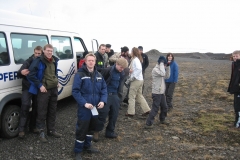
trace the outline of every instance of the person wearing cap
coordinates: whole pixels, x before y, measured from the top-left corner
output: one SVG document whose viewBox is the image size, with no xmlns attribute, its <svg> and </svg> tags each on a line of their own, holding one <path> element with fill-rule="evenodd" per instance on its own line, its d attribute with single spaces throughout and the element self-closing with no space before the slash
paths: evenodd
<svg viewBox="0 0 240 160">
<path fill-rule="evenodd" d="M 130 63 L 131 57 L 129 53 L 129 48 L 126 46 L 122 47 L 121 48 L 121 52 L 117 53 L 116 53 L 109 58 L 109 62 L 115 63 L 116 62 L 118 58 L 122 57 L 126 59 L 128 62 L 129 63 Z"/>
<path fill-rule="evenodd" d="M 140 46 L 138 48 L 143 60 L 142 64 L 142 68 L 143 80 L 145 76 L 143 75 L 145 75 L 145 71 L 148 66 L 149 66 L 149 62 L 148 57 L 147 55 L 143 53 L 143 48 L 144 47 Z M 143 87 L 142 92 L 144 89 L 144 84 Z"/>
<path fill-rule="evenodd" d="M 114 51 L 115 50 L 111 49 L 111 44 L 106 44 L 106 51 L 105 52 L 108 56 L 108 61 L 109 59 L 113 54 L 114 56 Z M 109 65 L 112 66 L 114 65 L 114 62 L 110 62 L 109 60 Z"/>
<path fill-rule="evenodd" d="M 165 123 L 165 118 L 167 114 L 167 108 L 165 95 L 164 95 L 166 87 L 165 80 L 166 79 L 170 77 L 170 68 L 171 67 L 167 66 L 167 61 L 165 57 L 164 56 L 160 56 L 156 65 L 153 69 L 152 72 L 152 100 L 153 98 L 152 108 L 149 115 L 148 116 L 145 127 L 147 129 L 153 128 L 153 124 L 155 116 L 158 114 L 159 107 L 160 109 L 160 113 L 159 117 L 160 123 L 164 124 Z"/>
<path fill-rule="evenodd" d="M 98 121 L 96 126 L 96 130 L 93 136 L 93 141 L 97 142 L 99 138 L 99 131 L 103 131 L 104 125 L 106 121 L 107 116 L 109 117 L 108 120 L 108 124 L 106 128 L 105 137 L 110 138 L 117 138 L 118 135 L 115 131 L 115 125 L 117 120 L 120 104 L 120 100 L 118 94 L 120 85 L 124 78 L 125 72 L 124 74 L 124 69 L 128 67 L 128 63 L 127 60 L 121 57 L 116 62 L 113 66 L 106 68 L 102 69 L 101 73 L 105 80 L 107 85 L 107 90 L 108 94 L 107 103 L 105 107 L 100 109 L 98 109 L 99 114 L 98 117 Z"/>
</svg>

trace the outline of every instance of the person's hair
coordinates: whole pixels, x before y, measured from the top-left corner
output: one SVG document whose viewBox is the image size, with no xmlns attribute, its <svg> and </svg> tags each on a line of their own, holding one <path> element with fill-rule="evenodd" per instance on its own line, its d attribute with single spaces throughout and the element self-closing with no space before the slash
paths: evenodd
<svg viewBox="0 0 240 160">
<path fill-rule="evenodd" d="M 125 58 L 121 57 L 122 58 L 118 58 L 116 62 L 116 64 L 117 64 L 123 67 L 124 68 L 128 67 L 128 62 Z"/>
<path fill-rule="evenodd" d="M 140 60 L 141 64 L 143 61 L 143 60 L 138 48 L 134 47 L 132 49 L 133 58 L 136 57 Z"/>
<path fill-rule="evenodd" d="M 240 54 L 240 50 L 237 50 L 233 52 L 232 55 Z"/>
<path fill-rule="evenodd" d="M 91 56 L 95 58 L 96 61 L 96 57 L 93 53 L 89 53 L 85 56 L 85 60 L 87 60 L 87 57 Z"/>
<path fill-rule="evenodd" d="M 106 44 L 106 48 L 111 48 L 111 44 Z"/>
<path fill-rule="evenodd" d="M 123 46 L 125 47 L 121 47 L 121 52 L 125 52 L 124 53 L 130 50 L 129 49 L 127 46 Z"/>
<path fill-rule="evenodd" d="M 44 50 L 46 50 L 46 48 L 50 48 L 53 49 L 53 46 L 51 44 L 47 44 L 44 46 Z"/>
<path fill-rule="evenodd" d="M 37 46 L 34 48 L 34 52 L 36 50 L 41 50 L 42 52 L 42 47 L 41 46 Z"/>
<path fill-rule="evenodd" d="M 106 45 L 105 44 L 101 44 L 99 47 L 99 49 L 102 47 L 106 47 Z"/>
<path fill-rule="evenodd" d="M 174 61 L 174 55 L 172 53 L 168 53 L 166 56 L 166 60 L 168 61 L 168 58 L 171 54 L 172 58 L 172 61 Z"/>
</svg>

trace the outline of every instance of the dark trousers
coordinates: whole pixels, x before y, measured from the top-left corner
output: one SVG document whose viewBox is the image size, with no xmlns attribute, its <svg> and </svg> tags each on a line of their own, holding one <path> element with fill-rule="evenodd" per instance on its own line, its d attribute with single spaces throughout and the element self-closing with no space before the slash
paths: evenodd
<svg viewBox="0 0 240 160">
<path fill-rule="evenodd" d="M 22 96 L 21 100 L 22 102 L 20 114 L 19 131 L 19 132 L 23 132 L 25 129 L 28 120 L 29 118 L 29 129 L 31 130 L 35 128 L 36 128 L 36 124 L 37 106 L 37 96 L 32 94 L 27 91 L 29 90 L 23 90 L 22 92 Z M 32 113 L 31 111 L 29 116 L 29 110 L 31 106 L 31 99 L 32 101 Z"/>
<path fill-rule="evenodd" d="M 167 110 L 166 99 L 164 94 L 152 94 L 153 103 L 152 104 L 152 108 L 146 122 L 147 125 L 152 125 L 154 121 L 155 116 L 158 114 L 159 108 L 160 108 L 159 120 L 162 121 L 164 121 L 167 115 Z"/>
<path fill-rule="evenodd" d="M 76 140 L 83 141 L 86 139 L 86 136 L 91 136 L 91 138 L 95 130 L 97 122 L 98 121 L 96 116 L 94 117 L 90 115 L 89 119 L 88 120 L 78 119 L 76 126 Z"/>
<path fill-rule="evenodd" d="M 36 127 L 40 130 L 44 130 L 45 128 L 45 120 L 46 122 L 48 131 L 55 131 L 56 110 L 57 106 L 58 91 L 57 86 L 56 88 L 48 89 L 46 93 L 40 92 L 39 92 L 37 96 L 38 103 L 38 107 L 37 114 L 38 112 L 36 123 Z"/>
<path fill-rule="evenodd" d="M 166 82 L 166 91 L 165 92 L 167 105 L 168 109 L 173 107 L 172 103 L 173 95 L 175 87 L 175 83 L 172 83 Z"/>
<path fill-rule="evenodd" d="M 114 132 L 115 126 L 117 119 L 119 111 L 120 104 L 118 103 L 119 101 L 118 95 L 116 94 L 114 95 L 108 95 L 108 98 L 106 106 L 105 105 L 102 109 L 98 109 L 99 114 L 98 117 L 98 122 L 96 126 L 96 131 L 100 131 L 103 130 L 104 126 L 104 125 L 106 121 L 107 116 L 109 116 L 108 120 L 109 120 L 108 124 L 106 128 L 106 135 L 109 135 Z"/>
<path fill-rule="evenodd" d="M 240 93 L 235 93 L 234 96 L 234 104 L 235 118 L 235 125 L 237 122 L 240 123 L 240 119 L 239 115 L 240 111 Z"/>
</svg>

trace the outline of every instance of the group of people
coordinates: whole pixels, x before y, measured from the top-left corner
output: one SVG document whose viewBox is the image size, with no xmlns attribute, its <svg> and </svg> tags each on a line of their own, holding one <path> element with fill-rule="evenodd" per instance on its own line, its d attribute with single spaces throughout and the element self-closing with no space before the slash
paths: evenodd
<svg viewBox="0 0 240 160">
<path fill-rule="evenodd" d="M 105 137 L 110 138 L 116 138 L 119 136 L 115 131 L 115 126 L 117 121 L 119 109 L 122 102 L 127 100 L 128 104 L 128 109 L 126 115 L 124 116 L 131 117 L 135 116 L 135 103 L 138 102 L 143 111 L 142 116 L 147 118 L 145 128 L 152 128 L 154 119 L 157 114 L 160 107 L 161 107 L 161 112 L 159 119 L 161 123 L 165 123 L 165 119 L 167 115 L 168 107 L 172 110 L 172 99 L 174 88 L 178 78 L 178 64 L 174 61 L 174 57 L 171 53 L 167 55 L 167 60 L 164 56 L 160 56 L 155 67 L 152 71 L 152 76 L 153 80 L 152 87 L 152 94 L 153 102 L 151 110 L 142 94 L 144 79 L 144 70 L 148 67 L 149 63 L 147 55 L 142 53 L 144 47 L 132 48 L 131 53 L 129 53 L 128 47 L 122 47 L 121 52 L 110 55 L 106 51 L 106 47 L 111 45 L 100 44 L 98 51 L 94 54 L 87 54 L 85 57 L 85 62 L 78 71 L 74 79 L 73 85 L 72 94 L 78 104 L 78 110 L 77 114 L 78 118 L 76 128 L 76 137 L 74 150 L 77 160 L 81 160 L 81 152 L 86 151 L 89 153 L 95 153 L 100 152 L 95 148 L 93 148 L 91 142 L 93 141 L 97 142 L 99 139 L 99 132 L 104 130 L 104 126 L 108 116 L 108 123 L 105 130 Z M 126 85 L 129 89 L 127 97 L 123 98 L 123 87 L 126 82 L 131 84 Z M 168 98 L 164 97 L 168 94 Z"/>
<path fill-rule="evenodd" d="M 152 96 L 153 102 L 151 110 L 143 95 L 144 81 L 144 73 L 149 64 L 148 56 L 144 54 L 142 46 L 132 48 L 130 53 L 129 48 L 125 46 L 121 48 L 121 53 L 114 53 L 110 44 L 101 44 L 95 54 L 91 53 L 86 54 L 84 58 L 84 62 L 75 75 L 72 88 L 72 94 L 78 105 L 76 131 L 76 137 L 74 151 L 76 154 L 76 159 L 81 159 L 81 152 L 86 151 L 89 153 L 95 153 L 100 151 L 92 147 L 92 141 L 99 142 L 99 132 L 104 130 L 104 126 L 108 117 L 108 123 L 105 130 L 105 137 L 110 138 L 117 138 L 118 134 L 115 132 L 115 128 L 120 107 L 123 102 L 129 105 L 125 116 L 130 118 L 135 116 L 135 104 L 137 101 L 142 109 L 142 117 L 146 118 L 145 128 L 149 129 L 153 127 L 154 118 L 157 114 L 160 107 L 161 112 L 159 117 L 160 123 L 166 123 L 165 119 L 168 111 L 172 109 L 172 99 L 175 85 L 178 79 L 178 66 L 174 59 L 173 53 L 167 54 L 166 58 L 161 55 L 152 71 Z M 53 55 L 53 47 L 50 43 L 43 47 L 37 46 L 34 50 L 34 54 L 25 61 L 18 72 L 18 76 L 23 78 L 22 85 L 22 102 L 20 115 L 19 132 L 19 137 L 24 139 L 27 126 L 27 122 L 29 115 L 29 109 L 32 105 L 32 111 L 30 116 L 29 131 L 39 134 L 39 138 L 42 143 L 48 141 L 45 135 L 45 127 L 48 135 L 58 138 L 63 136 L 55 130 L 56 111 L 58 94 L 58 79 L 57 70 L 58 58 Z M 123 95 L 123 89 L 125 85 L 128 91 L 125 97 Z"/>
</svg>

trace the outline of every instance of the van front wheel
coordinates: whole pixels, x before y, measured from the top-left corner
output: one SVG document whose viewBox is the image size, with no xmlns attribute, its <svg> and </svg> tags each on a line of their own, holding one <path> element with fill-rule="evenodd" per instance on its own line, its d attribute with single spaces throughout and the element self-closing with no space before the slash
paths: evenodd
<svg viewBox="0 0 240 160">
<path fill-rule="evenodd" d="M 19 107 L 16 105 L 9 105 L 5 107 L 2 116 L 1 133 L 3 137 L 10 138 L 14 137 L 18 135 L 18 127 L 20 115 L 20 107 Z"/>
</svg>

